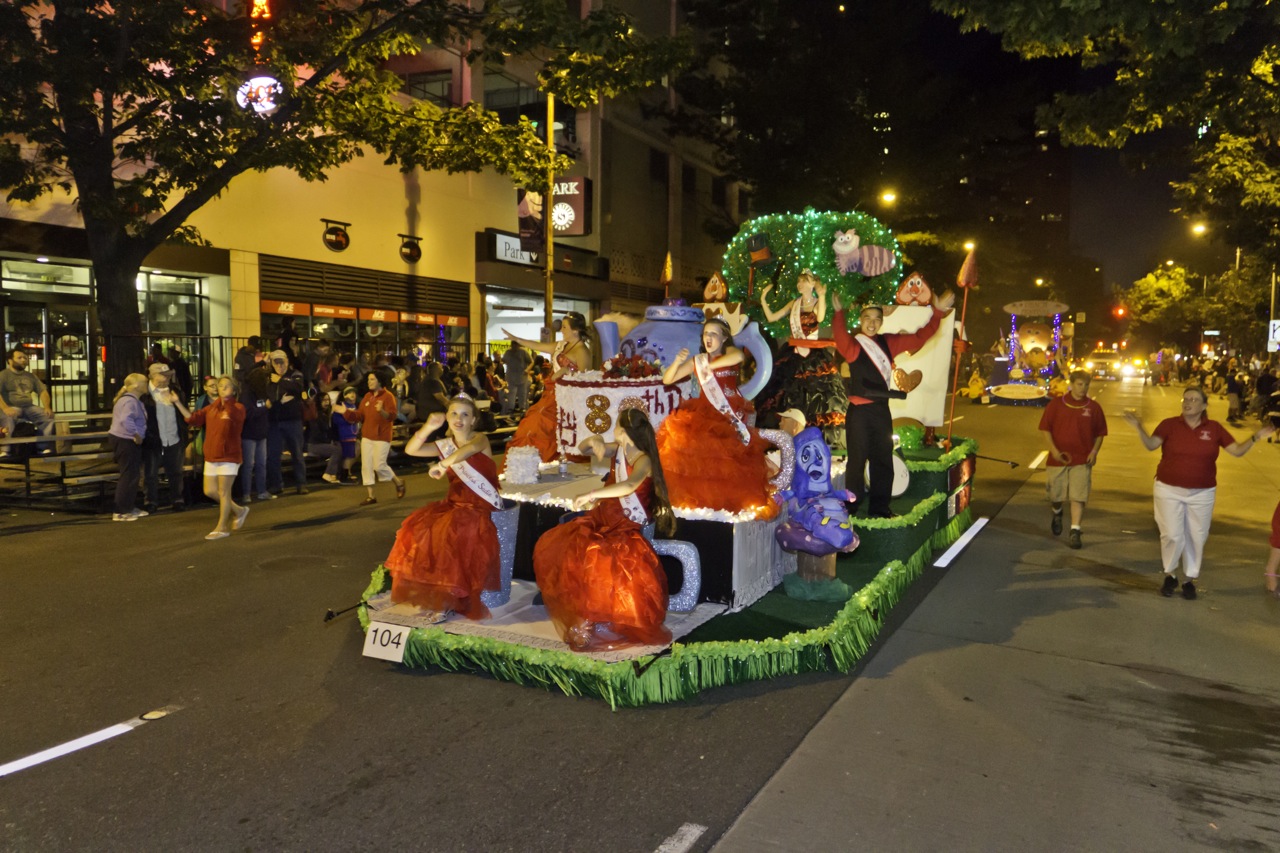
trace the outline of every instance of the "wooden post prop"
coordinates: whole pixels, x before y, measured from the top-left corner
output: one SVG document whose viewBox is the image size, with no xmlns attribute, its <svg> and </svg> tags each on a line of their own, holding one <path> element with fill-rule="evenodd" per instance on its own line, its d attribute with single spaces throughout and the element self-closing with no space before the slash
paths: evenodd
<svg viewBox="0 0 1280 853">
<path fill-rule="evenodd" d="M 975 250 L 970 250 L 957 276 L 957 285 L 963 292 L 961 315 L 961 333 L 964 334 L 967 309 L 967 303 L 970 291 L 977 283 L 977 277 L 975 255 Z M 951 388 L 951 398 L 947 429 L 947 436 L 943 449 L 949 451 L 953 445 L 952 439 L 955 403 L 958 392 L 958 384 L 961 360 L 957 351 L 956 361 Z"/>
</svg>

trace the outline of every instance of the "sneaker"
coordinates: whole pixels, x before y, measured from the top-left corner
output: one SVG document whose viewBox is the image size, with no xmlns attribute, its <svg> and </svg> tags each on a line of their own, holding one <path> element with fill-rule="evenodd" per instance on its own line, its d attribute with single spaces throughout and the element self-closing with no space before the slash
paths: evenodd
<svg viewBox="0 0 1280 853">
<path fill-rule="evenodd" d="M 136 521 L 140 517 L 132 513 L 114 513 L 112 519 L 115 522 L 129 522 Z"/>
<path fill-rule="evenodd" d="M 1185 600 L 1193 600 L 1197 598 L 1197 591 L 1193 581 L 1189 580 L 1182 584 L 1182 595 Z"/>
<path fill-rule="evenodd" d="M 270 500 L 274 500 L 278 498 L 278 495 L 268 492 L 262 492 L 257 495 L 257 500 L 261 501 Z"/>
<path fill-rule="evenodd" d="M 337 477 L 326 473 L 321 478 L 324 482 L 332 484 L 339 484 L 340 482 Z"/>
<path fill-rule="evenodd" d="M 143 509 L 134 509 L 131 513 L 135 519 L 148 516 L 150 514 L 147 510 Z"/>
<path fill-rule="evenodd" d="M 1063 527 L 1063 515 L 1061 511 L 1052 512 L 1051 525 L 1052 535 L 1057 536 L 1061 534 Z"/>
<path fill-rule="evenodd" d="M 1069 534 L 1068 542 L 1068 546 L 1073 549 L 1079 549 L 1082 547 L 1081 532 L 1079 528 L 1072 528 Z"/>
<path fill-rule="evenodd" d="M 1177 586 L 1176 577 L 1171 574 L 1165 576 L 1163 584 L 1160 591 L 1162 596 L 1171 598 Z"/>
</svg>

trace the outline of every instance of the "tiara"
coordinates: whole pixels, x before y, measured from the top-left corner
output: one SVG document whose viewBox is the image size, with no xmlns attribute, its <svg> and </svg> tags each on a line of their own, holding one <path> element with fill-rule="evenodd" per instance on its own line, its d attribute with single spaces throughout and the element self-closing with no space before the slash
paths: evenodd
<svg viewBox="0 0 1280 853">
<path fill-rule="evenodd" d="M 461 399 L 470 401 L 474 402 L 473 398 L 464 392 L 459 392 L 458 394 L 454 395 L 454 399 Z"/>
</svg>

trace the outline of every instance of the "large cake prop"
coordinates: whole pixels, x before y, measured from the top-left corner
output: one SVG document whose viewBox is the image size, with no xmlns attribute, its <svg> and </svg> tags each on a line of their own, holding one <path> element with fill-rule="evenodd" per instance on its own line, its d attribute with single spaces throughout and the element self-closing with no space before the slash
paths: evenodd
<svg viewBox="0 0 1280 853">
<path fill-rule="evenodd" d="M 619 414 L 623 408 L 638 407 L 646 412 L 655 429 L 679 404 L 690 385 L 688 380 L 668 386 L 664 385 L 660 374 L 632 378 L 626 377 L 608 378 L 610 362 L 606 361 L 606 371 L 583 371 L 562 376 L 557 382 L 555 388 L 558 413 L 558 434 L 560 446 L 574 453 L 580 442 L 594 435 L 602 437 L 606 442 L 613 441 Z"/>
</svg>

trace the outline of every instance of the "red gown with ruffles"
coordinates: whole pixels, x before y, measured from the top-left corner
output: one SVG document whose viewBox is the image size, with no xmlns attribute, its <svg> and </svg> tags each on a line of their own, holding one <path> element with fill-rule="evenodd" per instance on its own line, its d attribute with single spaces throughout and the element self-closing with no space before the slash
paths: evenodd
<svg viewBox="0 0 1280 853">
<path fill-rule="evenodd" d="M 554 381 L 547 381 L 544 385 L 544 392 L 538 401 L 530 407 L 518 425 L 514 435 L 507 445 L 507 449 L 523 446 L 533 446 L 538 448 L 542 462 L 548 462 L 557 458 L 561 449 L 558 443 L 558 415 Z M 576 371 L 581 368 L 561 353 L 556 358 L 557 367 Z M 572 452 L 576 454 L 576 448 L 570 448 Z"/>
<path fill-rule="evenodd" d="M 481 590 L 498 590 L 500 582 L 499 545 L 496 528 L 491 517 L 494 507 L 470 488 L 451 470 L 446 470 L 449 486 L 445 499 L 420 508 L 406 518 L 397 533 L 395 543 L 384 564 L 393 576 L 392 602 L 406 602 L 433 611 L 454 611 L 470 619 L 485 619 L 490 613 L 480 599 Z M 496 465 L 493 459 L 481 452 L 466 458 L 469 463 L 498 489 Z"/>
<path fill-rule="evenodd" d="M 643 537 L 641 526 L 627 517 L 618 499 L 602 499 L 590 512 L 549 530 L 538 539 L 533 558 L 536 579 L 547 610 L 560 636 L 568 641 L 569 630 L 584 623 L 597 623 L 623 638 L 618 642 L 599 640 L 586 648 L 600 649 L 639 644 L 666 645 L 672 637 L 664 625 L 668 601 L 667 577 L 651 544 Z M 644 479 L 635 494 L 648 511 L 652 492 L 651 478 Z M 611 485 L 616 479 L 611 473 L 606 482 Z"/>
<path fill-rule="evenodd" d="M 657 433 L 657 445 L 671 505 L 682 508 L 704 508 L 734 512 L 755 511 L 760 518 L 773 518 L 778 510 L 770 492 L 770 476 L 765 454 L 771 446 L 750 427 L 751 441 L 744 446 L 733 424 L 702 395 L 683 400 L 677 409 L 662 422 Z M 730 366 L 715 370 L 714 374 L 734 412 L 743 420 L 754 411 L 750 402 L 738 393 L 738 367 Z"/>
</svg>

